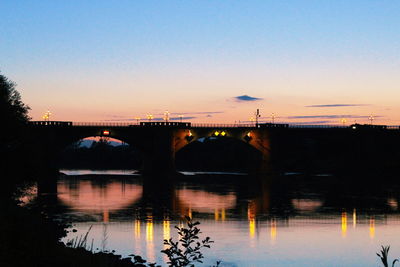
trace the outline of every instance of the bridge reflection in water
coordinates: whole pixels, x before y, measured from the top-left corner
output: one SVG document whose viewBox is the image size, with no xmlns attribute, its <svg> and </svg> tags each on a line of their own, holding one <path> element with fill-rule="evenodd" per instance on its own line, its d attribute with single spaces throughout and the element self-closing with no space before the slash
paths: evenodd
<svg viewBox="0 0 400 267">
<path fill-rule="evenodd" d="M 392 233 L 397 231 L 400 220 L 398 208 L 399 195 L 373 188 L 363 188 L 363 193 L 355 193 L 360 191 L 359 185 L 353 189 L 347 188 L 346 192 L 334 188 L 340 188 L 344 181 L 337 181 L 338 186 L 322 186 L 327 182 L 306 182 L 303 178 L 289 177 L 253 177 L 233 176 L 220 182 L 218 177 L 204 177 L 207 183 L 193 182 L 189 179 L 171 184 L 166 190 L 148 190 L 147 186 L 157 186 L 145 183 L 138 177 L 122 176 L 109 179 L 105 176 L 81 176 L 64 176 L 58 180 L 58 196 L 61 216 L 70 218 L 78 232 L 69 234 L 68 238 L 82 234 L 93 224 L 90 236 L 95 242 L 95 246 L 100 247 L 104 230 L 103 225 L 107 225 L 107 249 L 114 249 L 122 255 L 139 254 L 152 261 L 162 262 L 167 259 L 158 252 L 164 248 L 162 240 L 172 238 L 176 240 L 178 236 L 173 227 L 180 223 L 179 218 L 183 215 L 190 215 L 201 222 L 200 228 L 204 234 L 216 241 L 211 250 L 205 253 L 211 262 L 221 258 L 227 262 L 234 262 L 239 266 L 260 266 L 268 263 L 272 266 L 285 266 L 286 261 L 295 261 L 300 257 L 305 261 L 296 266 L 320 266 L 320 262 L 332 262 L 326 266 L 334 266 L 340 260 L 349 260 L 342 265 L 358 260 L 361 267 L 370 264 L 373 253 L 381 243 L 400 247 L 400 243 Z M 163 199 L 163 205 L 160 204 L 159 198 Z"/>
</svg>

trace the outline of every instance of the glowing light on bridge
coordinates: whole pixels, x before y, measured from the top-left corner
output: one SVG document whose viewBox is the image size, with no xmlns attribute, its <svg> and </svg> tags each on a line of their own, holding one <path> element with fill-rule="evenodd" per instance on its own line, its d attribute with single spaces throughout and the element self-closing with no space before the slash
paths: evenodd
<svg viewBox="0 0 400 267">
<path fill-rule="evenodd" d="M 104 130 L 103 133 L 103 135 L 107 135 L 106 136 L 110 135 L 110 131 L 106 130 Z"/>
<path fill-rule="evenodd" d="M 48 121 L 50 120 L 50 117 L 52 114 L 48 109 L 42 117 L 43 120 Z"/>
<path fill-rule="evenodd" d="M 370 124 L 372 125 L 373 124 L 374 116 L 372 114 L 369 116 Z"/>
<path fill-rule="evenodd" d="M 169 120 L 169 115 L 170 115 L 169 111 L 165 111 L 164 114 L 164 118 L 165 122 L 168 122 Z"/>
<path fill-rule="evenodd" d="M 147 117 L 147 118 L 150 123 L 153 118 L 153 115 L 152 114 L 148 114 Z"/>
<path fill-rule="evenodd" d="M 215 131 L 214 134 L 215 136 L 219 136 L 220 135 L 219 131 Z"/>
<path fill-rule="evenodd" d="M 357 218 L 356 209 L 353 209 L 353 228 L 356 228 L 357 220 Z"/>
<path fill-rule="evenodd" d="M 223 130 L 221 133 L 221 136 L 225 136 L 226 134 L 225 130 L 224 132 Z"/>
</svg>

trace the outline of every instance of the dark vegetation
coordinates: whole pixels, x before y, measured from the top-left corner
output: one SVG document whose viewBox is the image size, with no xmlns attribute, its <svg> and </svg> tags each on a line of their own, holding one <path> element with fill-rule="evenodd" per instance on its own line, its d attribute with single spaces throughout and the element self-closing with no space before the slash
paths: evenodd
<svg viewBox="0 0 400 267">
<path fill-rule="evenodd" d="M 381 260 L 382 263 L 384 267 L 390 267 L 388 266 L 394 267 L 397 262 L 399 262 L 399 259 L 395 259 L 393 260 L 391 265 L 389 265 L 389 261 L 390 263 L 388 256 L 390 248 L 390 246 L 381 246 L 381 250 L 377 255 Z"/>
<path fill-rule="evenodd" d="M 105 168 L 110 169 L 121 169 L 125 168 L 132 169 L 139 169 L 142 165 L 142 159 L 139 151 L 126 144 L 118 145 L 116 146 L 111 144 L 107 138 L 104 138 L 94 141 L 89 147 L 81 145 L 80 141 L 66 148 L 60 155 L 59 164 L 61 168 L 80 168 L 103 169 Z"/>
</svg>

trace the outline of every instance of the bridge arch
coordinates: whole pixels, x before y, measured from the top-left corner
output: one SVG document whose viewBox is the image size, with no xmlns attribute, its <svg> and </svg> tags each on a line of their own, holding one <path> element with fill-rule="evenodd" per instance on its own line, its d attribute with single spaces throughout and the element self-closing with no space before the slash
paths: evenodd
<svg viewBox="0 0 400 267">
<path fill-rule="evenodd" d="M 202 153 L 202 157 L 212 158 L 223 163 L 225 169 L 230 164 L 242 168 L 246 165 L 245 169 L 249 171 L 258 169 L 267 162 L 269 162 L 270 152 L 269 140 L 265 140 L 265 134 L 261 131 L 256 129 L 240 128 L 222 128 L 196 128 L 181 130 L 176 139 L 181 141 L 175 142 L 176 162 L 178 167 L 182 169 L 184 161 L 188 162 L 192 161 L 187 157 L 194 157 L 199 161 L 198 155 L 193 151 L 197 149 L 198 153 Z M 222 150 L 226 155 L 220 153 Z M 193 161 L 190 165 L 193 167 Z"/>
<path fill-rule="evenodd" d="M 140 170 L 143 163 L 143 156 L 141 151 L 135 146 L 121 140 L 106 136 L 91 136 L 79 140 L 60 150 L 58 154 L 57 164 L 58 168 L 65 169 L 73 168 L 84 169 L 90 168 L 91 169 L 125 169 Z"/>
</svg>

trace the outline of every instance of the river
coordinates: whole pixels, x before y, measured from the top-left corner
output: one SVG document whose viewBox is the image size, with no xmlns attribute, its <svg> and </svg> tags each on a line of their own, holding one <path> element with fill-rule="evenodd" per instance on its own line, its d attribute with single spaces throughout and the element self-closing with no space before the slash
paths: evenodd
<svg viewBox="0 0 400 267">
<path fill-rule="evenodd" d="M 296 173 L 283 173 L 278 175 L 255 177 L 240 173 L 188 173 L 168 186 L 145 183 L 144 178 L 130 170 L 99 171 L 83 170 L 61 170 L 65 174 L 58 177 L 57 192 L 51 204 L 56 207 L 54 217 L 72 223 L 64 242 L 83 235 L 91 228 L 88 239 L 95 251 L 106 250 L 125 256 L 132 254 L 140 255 L 149 261 L 163 264 L 168 259 L 159 251 L 164 249 L 163 239 L 178 238 L 174 225 L 182 225 L 181 217 L 186 215 L 201 223 L 202 238 L 208 236 L 214 241 L 211 248 L 204 250 L 205 259 L 204 266 L 210 266 L 218 260 L 222 261 L 221 266 L 269 266 L 278 267 L 297 266 L 379 266 L 379 260 L 375 253 L 379 251 L 381 245 L 391 245 L 390 257 L 400 256 L 400 238 L 399 187 L 396 183 L 388 185 L 364 183 L 362 177 L 352 180 L 352 176 L 336 177 L 329 174 L 307 175 Z"/>
</svg>

